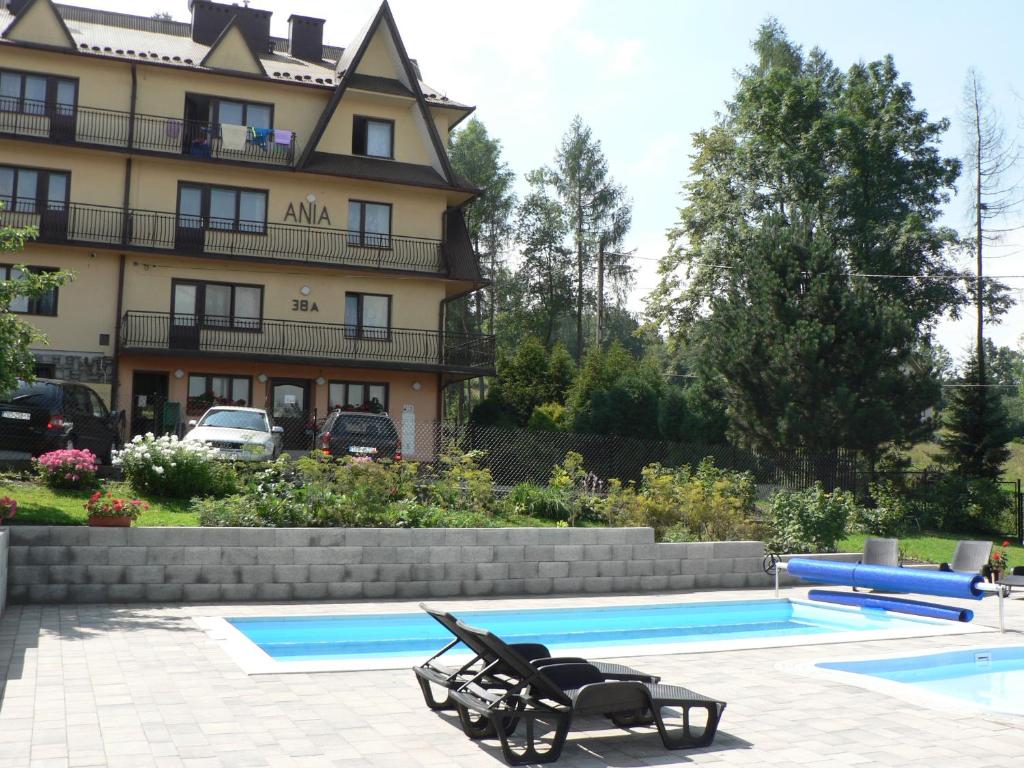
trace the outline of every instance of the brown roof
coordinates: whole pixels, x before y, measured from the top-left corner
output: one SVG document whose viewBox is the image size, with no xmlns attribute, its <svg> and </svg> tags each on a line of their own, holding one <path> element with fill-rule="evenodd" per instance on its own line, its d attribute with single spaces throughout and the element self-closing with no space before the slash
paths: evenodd
<svg viewBox="0 0 1024 768">
<path fill-rule="evenodd" d="M 449 184 L 444 177 L 430 166 L 407 163 L 384 159 L 362 156 L 344 155 L 322 152 L 313 152 L 304 170 L 309 172 L 341 176 L 369 180 L 445 189 L 451 189 L 477 195 L 479 191 L 464 179 L 456 177 L 456 184 Z"/>
<path fill-rule="evenodd" d="M 191 25 L 186 22 L 159 19 L 64 4 L 54 4 L 66 24 L 79 53 L 111 58 L 198 69 L 206 69 L 200 65 L 212 46 L 197 43 L 191 39 Z M 333 45 L 323 45 L 324 59 L 320 62 L 303 61 L 288 54 L 288 40 L 271 36 L 274 52 L 256 53 L 269 79 L 332 88 L 341 80 L 337 63 L 344 58 L 345 48 Z M 426 101 L 433 105 L 469 110 L 473 108 L 444 97 L 437 89 L 420 82 Z M 6 28 L 15 17 L 4 6 L 0 11 L 0 29 Z M 0 43 L 19 44 L 12 41 L 0 41 Z"/>
</svg>

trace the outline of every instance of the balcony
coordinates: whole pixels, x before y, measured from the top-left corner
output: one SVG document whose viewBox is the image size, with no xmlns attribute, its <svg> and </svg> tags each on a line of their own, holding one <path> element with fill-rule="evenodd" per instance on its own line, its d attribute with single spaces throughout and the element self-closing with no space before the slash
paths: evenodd
<svg viewBox="0 0 1024 768">
<path fill-rule="evenodd" d="M 480 375 L 493 375 L 495 362 L 494 336 L 395 328 L 375 330 L 364 329 L 361 337 L 357 326 L 271 319 L 240 321 L 232 328 L 227 318 L 204 318 L 198 316 L 144 311 L 127 311 L 122 318 L 120 344 L 125 353 L 202 354 L 260 360 L 415 370 L 427 370 Z"/>
<path fill-rule="evenodd" d="M 226 138 L 222 124 L 169 117 L 135 114 L 111 110 L 48 104 L 44 102 L 26 102 L 23 111 L 0 110 L 0 135 L 58 143 L 168 155 L 180 155 L 202 160 L 225 160 L 273 166 L 287 167 L 293 165 L 296 139 L 294 132 L 263 129 L 249 129 L 242 140 Z"/>
<path fill-rule="evenodd" d="M 18 199 L 0 211 L 0 226 L 38 227 L 40 242 L 175 253 L 190 255 L 295 263 L 311 266 L 325 266 L 435 274 L 447 274 L 446 244 L 439 240 L 391 235 L 379 236 L 374 246 L 359 243 L 359 233 L 346 230 L 286 224 L 263 224 L 262 232 L 209 228 L 211 222 L 195 217 L 179 217 L 172 213 L 135 209 L 125 212 L 123 208 L 75 203 L 54 205 L 40 212 L 35 202 Z"/>
</svg>

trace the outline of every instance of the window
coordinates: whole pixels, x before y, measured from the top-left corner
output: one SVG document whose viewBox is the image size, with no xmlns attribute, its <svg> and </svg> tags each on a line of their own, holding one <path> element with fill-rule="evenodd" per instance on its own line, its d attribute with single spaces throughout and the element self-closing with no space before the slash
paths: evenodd
<svg viewBox="0 0 1024 768">
<path fill-rule="evenodd" d="M 394 122 L 390 120 L 376 119 L 357 116 L 354 118 L 353 133 L 353 154 L 380 158 L 393 159 Z"/>
<path fill-rule="evenodd" d="M 350 382 L 338 382 L 332 381 L 329 385 L 329 407 L 333 409 L 338 408 L 344 409 L 365 410 L 374 412 L 387 411 L 388 407 L 388 384 L 384 383 Z"/>
<path fill-rule="evenodd" d="M 259 331 L 261 327 L 263 288 L 259 286 L 185 281 L 173 281 L 172 310 L 177 325 L 189 326 L 194 325 L 210 328 L 228 328 L 234 330 Z"/>
<path fill-rule="evenodd" d="M 362 338 L 386 340 L 390 338 L 390 325 L 391 297 L 387 295 L 352 293 L 346 293 L 345 316 L 346 336 L 350 338 Z"/>
<path fill-rule="evenodd" d="M 10 303 L 11 312 L 34 315 L 47 316 L 57 316 L 57 289 L 54 288 L 38 296 L 17 296 Z M 0 280 L 13 280 L 21 277 L 21 271 L 9 265 L 0 265 Z M 36 273 L 57 271 L 52 268 L 39 268 L 33 267 L 28 270 Z"/>
<path fill-rule="evenodd" d="M 0 166 L 0 204 L 4 211 L 13 211 L 25 213 L 39 213 L 43 211 L 62 211 L 66 209 L 69 191 L 69 176 L 67 172 L 7 166 Z"/>
<path fill-rule="evenodd" d="M 200 414 L 214 405 L 224 405 L 247 406 L 251 404 L 251 377 L 204 374 L 189 374 L 187 410 L 190 414 Z"/>
<path fill-rule="evenodd" d="M 267 129 L 272 128 L 273 118 L 273 109 L 272 105 L 228 100 L 216 100 L 215 105 L 214 121 L 220 123 Z"/>
<path fill-rule="evenodd" d="M 375 203 L 355 200 L 349 201 L 348 216 L 348 244 L 382 248 L 390 248 L 391 215 L 392 209 L 390 204 Z"/>
<path fill-rule="evenodd" d="M 18 112 L 27 114 L 50 115 L 70 115 L 74 113 L 77 97 L 77 80 L 44 75 L 3 70 L 0 74 L 0 112 Z"/>
<path fill-rule="evenodd" d="M 267 191 L 192 184 L 180 184 L 179 189 L 178 214 L 179 228 L 194 229 L 204 228 L 216 230 L 262 234 L 266 233 Z"/>
</svg>

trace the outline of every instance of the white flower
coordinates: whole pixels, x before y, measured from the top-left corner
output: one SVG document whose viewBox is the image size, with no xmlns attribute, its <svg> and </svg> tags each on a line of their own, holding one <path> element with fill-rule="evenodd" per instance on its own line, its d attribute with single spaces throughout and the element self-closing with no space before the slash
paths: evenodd
<svg viewBox="0 0 1024 768">
<path fill-rule="evenodd" d="M 160 475 L 164 474 L 164 468 L 160 466 L 154 466 L 153 469 L 158 475 Z"/>
</svg>

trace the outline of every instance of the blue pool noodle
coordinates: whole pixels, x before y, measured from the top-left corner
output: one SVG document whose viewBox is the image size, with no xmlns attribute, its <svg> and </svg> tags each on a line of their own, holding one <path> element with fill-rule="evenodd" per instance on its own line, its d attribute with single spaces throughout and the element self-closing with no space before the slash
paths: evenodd
<svg viewBox="0 0 1024 768">
<path fill-rule="evenodd" d="M 888 566 L 843 563 L 803 558 L 796 558 L 789 561 L 787 565 L 790 574 L 809 581 L 833 585 L 840 585 L 892 592 L 902 592 L 963 599 L 980 599 L 986 594 L 977 587 L 982 581 L 980 574 L 903 568 Z"/>
<path fill-rule="evenodd" d="M 812 589 L 807 593 L 810 600 L 890 611 L 932 618 L 963 622 L 973 621 L 974 613 L 969 609 L 963 609 L 951 606 L 939 605 L 907 599 L 852 593 L 846 593 Z"/>
</svg>

